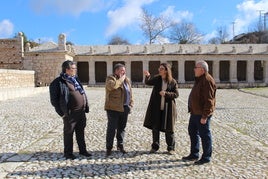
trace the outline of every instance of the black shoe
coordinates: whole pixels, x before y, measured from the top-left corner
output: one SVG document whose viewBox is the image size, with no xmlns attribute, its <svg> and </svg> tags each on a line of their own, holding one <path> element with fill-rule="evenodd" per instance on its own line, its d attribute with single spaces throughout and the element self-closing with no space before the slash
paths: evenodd
<svg viewBox="0 0 268 179">
<path fill-rule="evenodd" d="M 63 156 L 67 159 L 73 160 L 77 158 L 72 154 L 67 154 L 69 155 L 65 155 Z"/>
<path fill-rule="evenodd" d="M 198 160 L 198 157 L 191 155 L 189 155 L 185 157 L 182 157 L 182 160 L 187 161 L 194 161 Z"/>
<path fill-rule="evenodd" d="M 210 160 L 202 159 L 199 160 L 193 163 L 196 165 L 202 165 L 210 162 Z"/>
<path fill-rule="evenodd" d="M 153 154 L 157 152 L 157 150 L 152 148 L 149 152 L 151 154 Z"/>
<path fill-rule="evenodd" d="M 91 157 L 93 155 L 87 152 L 80 152 L 79 154 L 84 156 L 87 157 Z"/>
<path fill-rule="evenodd" d="M 107 149 L 106 154 L 106 156 L 110 156 L 112 154 L 112 150 L 111 149 Z"/>
<path fill-rule="evenodd" d="M 121 146 L 117 146 L 117 151 L 118 149 L 121 153 L 126 154 L 127 153 L 124 149 L 123 145 L 119 145 Z"/>
</svg>

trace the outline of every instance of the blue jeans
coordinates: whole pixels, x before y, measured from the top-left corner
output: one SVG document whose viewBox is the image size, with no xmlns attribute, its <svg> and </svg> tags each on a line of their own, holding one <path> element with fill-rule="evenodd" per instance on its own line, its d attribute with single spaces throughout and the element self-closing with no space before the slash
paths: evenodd
<svg viewBox="0 0 268 179">
<path fill-rule="evenodd" d="M 107 110 L 107 114 L 108 120 L 106 138 L 106 149 L 112 149 L 115 135 L 116 133 L 117 145 L 118 146 L 123 146 L 125 133 L 125 128 L 127 123 L 128 115 L 130 111 L 130 109 L 128 106 L 124 106 L 124 112 L 120 112 L 111 110 Z"/>
<path fill-rule="evenodd" d="M 188 127 L 188 132 L 190 137 L 191 143 L 191 151 L 190 155 L 197 157 L 199 157 L 199 149 L 200 147 L 199 142 L 199 137 L 201 138 L 203 153 L 201 159 L 207 160 L 210 161 L 212 153 L 212 138 L 210 128 L 210 121 L 212 116 L 209 116 L 207 119 L 207 123 L 205 124 L 201 124 L 200 121 L 202 116 L 200 115 L 195 115 L 191 114 L 190 117 L 190 119 Z"/>
</svg>

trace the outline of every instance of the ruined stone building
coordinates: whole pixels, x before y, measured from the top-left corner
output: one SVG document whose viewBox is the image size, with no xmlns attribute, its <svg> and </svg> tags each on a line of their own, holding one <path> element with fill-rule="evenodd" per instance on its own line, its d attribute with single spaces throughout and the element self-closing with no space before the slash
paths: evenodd
<svg viewBox="0 0 268 179">
<path fill-rule="evenodd" d="M 152 75 L 156 74 L 160 63 L 167 62 L 172 65 L 173 76 L 179 83 L 181 87 L 187 87 L 192 85 L 194 80 L 194 74 L 193 69 L 197 60 L 206 60 L 209 65 L 210 72 L 215 79 L 218 87 L 224 88 L 229 87 L 262 86 L 267 86 L 268 82 L 268 44 L 222 44 L 218 45 L 178 44 L 150 45 L 109 45 L 95 46 L 87 45 L 83 46 L 75 45 L 66 45 L 66 37 L 63 33 L 58 36 L 58 42 L 48 42 L 33 48 L 28 44 L 23 48 L 23 38 L 20 33 L 17 38 L 0 40 L 0 68 L 10 69 L 29 70 L 34 71 L 34 80 L 36 86 L 44 86 L 49 85 L 52 80 L 61 73 L 61 63 L 66 60 L 72 60 L 77 62 L 78 72 L 78 76 L 83 84 L 91 86 L 103 85 L 107 75 L 112 74 L 113 64 L 120 62 L 126 65 L 127 75 L 131 80 L 134 86 L 143 86 L 143 70 L 149 70 Z"/>
</svg>

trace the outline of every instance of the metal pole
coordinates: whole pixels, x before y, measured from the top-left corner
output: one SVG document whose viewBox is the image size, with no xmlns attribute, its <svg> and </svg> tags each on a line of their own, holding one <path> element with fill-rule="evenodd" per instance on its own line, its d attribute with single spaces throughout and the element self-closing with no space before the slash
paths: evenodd
<svg viewBox="0 0 268 179">
<path fill-rule="evenodd" d="M 268 14 L 268 12 L 267 12 L 265 13 L 264 14 L 264 30 L 266 31 L 267 30 L 266 27 L 266 17 Z"/>
<path fill-rule="evenodd" d="M 235 34 L 234 30 L 235 32 L 234 28 L 235 22 L 232 22 L 233 26 L 233 42 L 234 40 Z"/>
</svg>

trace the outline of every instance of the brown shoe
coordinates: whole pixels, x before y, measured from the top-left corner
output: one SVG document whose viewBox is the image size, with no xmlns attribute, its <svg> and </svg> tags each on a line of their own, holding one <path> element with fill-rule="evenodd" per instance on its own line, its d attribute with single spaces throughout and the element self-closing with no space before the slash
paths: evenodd
<svg viewBox="0 0 268 179">
<path fill-rule="evenodd" d="M 118 149 L 121 153 L 126 154 L 127 153 L 124 149 L 123 145 L 119 145 L 121 146 L 117 146 L 117 151 Z"/>
</svg>

